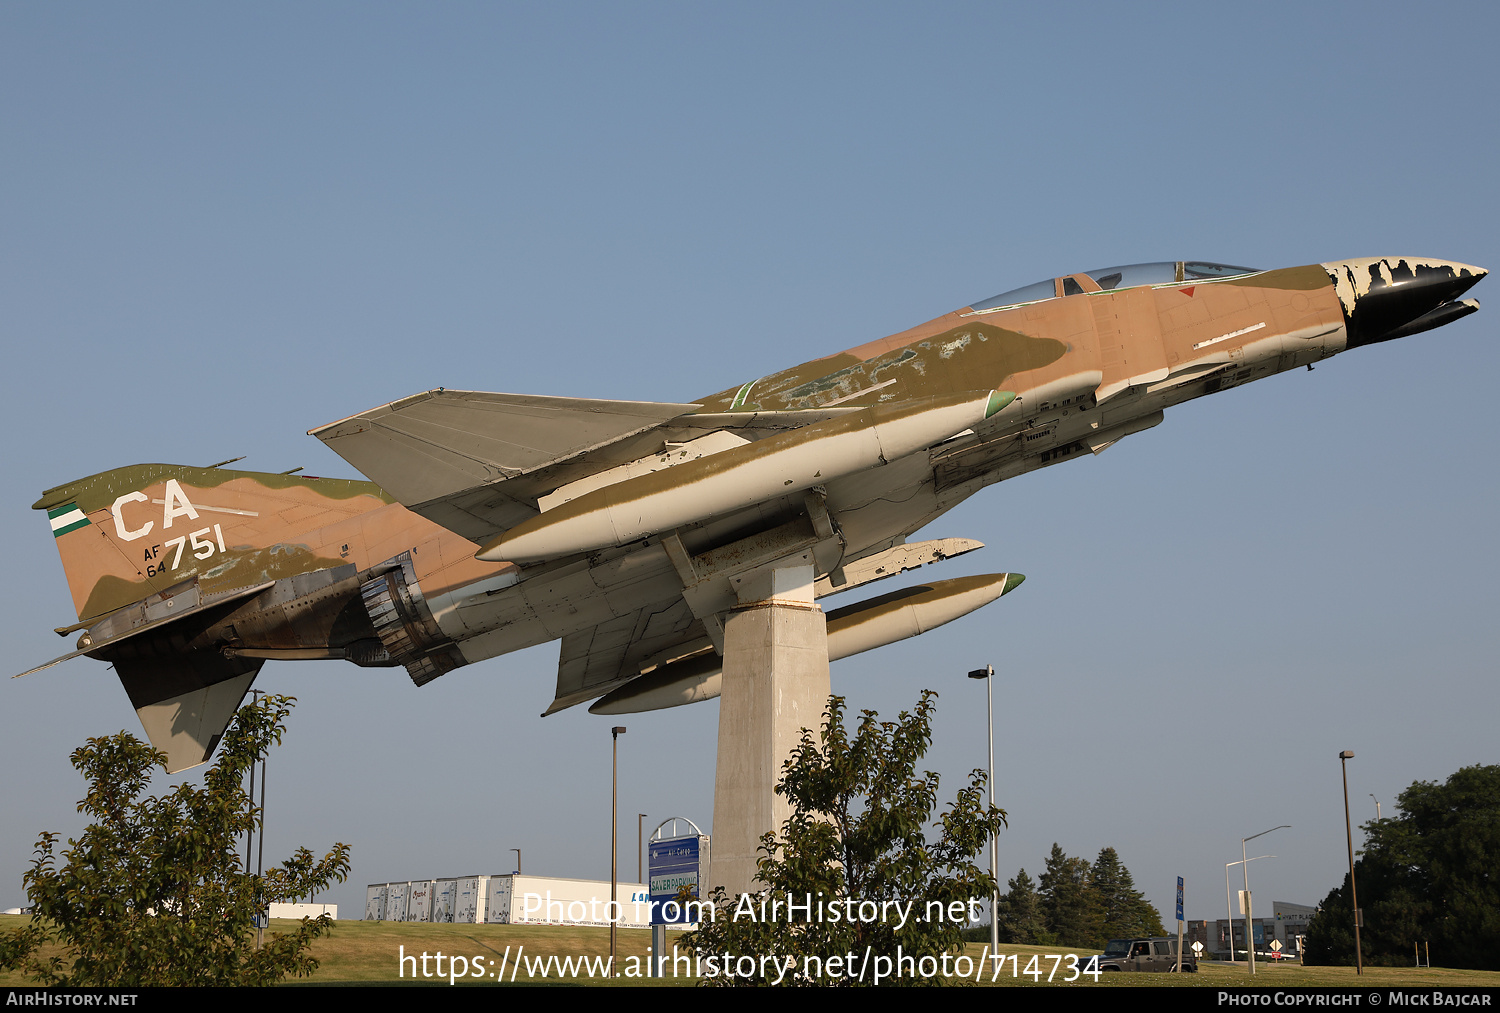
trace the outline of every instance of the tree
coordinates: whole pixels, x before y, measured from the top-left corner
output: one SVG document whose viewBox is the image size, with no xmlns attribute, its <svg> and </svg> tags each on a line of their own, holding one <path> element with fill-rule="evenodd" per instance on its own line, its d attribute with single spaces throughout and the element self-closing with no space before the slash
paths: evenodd
<svg viewBox="0 0 1500 1013">
<path fill-rule="evenodd" d="M 239 710 L 200 789 L 185 783 L 164 797 L 139 797 L 149 786 L 153 766 L 164 766 L 166 756 L 126 733 L 90 740 L 70 758 L 89 783 L 88 795 L 78 806 L 94 820 L 62 853 L 63 867 L 56 868 L 57 833 L 42 833 L 34 862 L 24 879 L 32 910 L 32 922 L 0 942 L 0 967 L 23 970 L 51 986 L 260 985 L 311 973 L 318 963 L 306 953 L 313 940 L 333 929 L 331 918 L 304 919 L 296 932 L 275 935 L 259 950 L 253 946 L 253 917 L 273 902 L 309 896 L 348 876 L 349 848 L 339 843 L 320 861 L 303 848 L 282 866 L 258 876 L 241 869 L 238 839 L 262 821 L 243 789 L 244 774 L 280 738 L 294 698 L 269 695 Z M 48 943 L 60 944 L 64 955 L 39 960 L 36 949 Z"/>
<path fill-rule="evenodd" d="M 1046 932 L 1040 896 L 1036 891 L 1036 884 L 1022 867 L 1016 877 L 1008 881 L 1009 891 L 1000 898 L 997 915 L 999 942 L 1014 944 L 1043 945 L 1051 941 L 1050 934 Z"/>
<path fill-rule="evenodd" d="M 961 929 L 994 889 L 994 880 L 972 861 L 1005 824 L 1004 811 L 983 803 L 984 773 L 977 770 L 939 821 L 941 839 L 929 844 L 925 832 L 937 803 L 939 779 L 932 771 L 916 776 L 916 765 L 930 745 L 935 692 L 924 691 L 914 713 L 902 712 L 897 722 L 879 722 L 876 712 L 863 711 L 853 739 L 844 730 L 844 699 L 830 696 L 820 739 L 805 729 L 775 791 L 787 798 L 793 811 L 779 832 L 762 837 L 758 878 L 768 889 L 733 899 L 716 887 L 711 899 L 716 915 L 684 940 L 708 961 L 706 985 L 804 984 L 809 985 L 875 984 L 875 975 L 885 968 L 884 984 L 939 984 L 971 958 L 952 959 L 962 948 Z M 842 962 L 850 955 L 863 956 L 868 950 L 874 962 L 863 980 Z M 814 907 L 807 912 L 786 910 L 787 899 L 802 903 L 809 897 Z"/>
<path fill-rule="evenodd" d="M 1104 847 L 1100 852 L 1090 872 L 1089 888 L 1097 899 L 1102 918 L 1102 933 L 1096 945 L 1101 946 L 1109 939 L 1161 936 L 1166 934 L 1158 911 L 1134 887 L 1133 878 L 1113 847 Z"/>
<path fill-rule="evenodd" d="M 1086 860 L 1066 855 L 1054 842 L 1040 880 L 1043 916 L 1056 944 L 1083 947 L 1093 946 L 1103 934 L 1102 914 L 1098 898 L 1089 888 L 1090 867 Z"/>
<path fill-rule="evenodd" d="M 1402 965 L 1412 959 L 1414 945 L 1429 944 L 1433 960 L 1448 967 L 1500 970 L 1500 878 L 1493 872 L 1500 859 L 1500 766 L 1468 766 L 1451 775 L 1444 784 L 1416 781 L 1397 798 L 1400 815 L 1365 824 L 1366 846 L 1355 866 L 1363 917 L 1361 940 L 1366 964 Z M 1342 887 L 1331 891 L 1308 929 L 1307 963 L 1354 964 L 1353 915 L 1349 879 L 1346 874 Z"/>
<path fill-rule="evenodd" d="M 1110 939 L 1147 937 L 1166 935 L 1159 913 L 1134 886 L 1133 878 L 1113 847 L 1102 848 L 1092 868 L 1084 859 L 1069 856 L 1054 842 L 1038 890 L 1024 868 L 1009 884 L 1011 892 L 1001 897 L 999 907 L 999 933 L 1001 942 L 1100 948 Z"/>
</svg>

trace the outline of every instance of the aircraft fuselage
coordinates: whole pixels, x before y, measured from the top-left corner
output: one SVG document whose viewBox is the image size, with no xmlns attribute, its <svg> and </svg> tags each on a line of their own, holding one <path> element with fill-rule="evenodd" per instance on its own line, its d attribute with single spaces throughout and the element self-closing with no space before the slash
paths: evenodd
<svg viewBox="0 0 1500 1013">
<path fill-rule="evenodd" d="M 1159 423 L 1170 406 L 1328 358 L 1347 349 L 1440 326 L 1478 308 L 1460 297 L 1484 271 L 1442 261 L 1382 257 L 1259 272 L 1195 263 L 1144 265 L 1067 276 L 968 306 L 877 341 L 741 383 L 699 400 L 695 409 L 532 471 L 500 471 L 453 506 L 364 483 L 153 465 L 111 472 L 49 491 L 36 506 L 49 510 L 80 618 L 80 651 L 116 663 L 138 709 L 224 683 L 226 697 L 267 659 L 341 658 L 369 665 L 403 664 L 419 685 L 454 668 L 555 639 L 563 640 L 554 710 L 605 695 L 658 668 L 723 651 L 717 616 L 733 605 L 732 575 L 759 560 L 805 552 L 823 597 L 964 549 L 906 550 L 905 539 L 987 485 L 1092 452 Z M 989 408 L 960 423 L 930 425 L 897 453 L 859 444 L 860 428 L 918 405 L 971 403 Z M 360 437 L 407 401 L 314 432 L 322 439 Z M 141 688 L 148 672 L 165 664 L 170 687 Z M 816 471 L 823 448 L 851 463 Z M 797 456 L 802 471 L 782 482 L 779 461 Z M 529 481 L 528 494 L 498 494 Z"/>
</svg>

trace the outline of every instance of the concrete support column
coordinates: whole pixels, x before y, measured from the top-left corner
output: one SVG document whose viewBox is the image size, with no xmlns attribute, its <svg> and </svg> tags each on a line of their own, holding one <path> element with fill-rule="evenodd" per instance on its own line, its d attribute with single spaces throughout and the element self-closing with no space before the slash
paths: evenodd
<svg viewBox="0 0 1500 1013">
<path fill-rule="evenodd" d="M 830 690 L 830 681 L 825 616 L 813 601 L 813 567 L 801 557 L 775 563 L 734 579 L 740 607 L 724 614 L 724 655 L 709 888 L 722 885 L 730 895 L 754 889 L 760 836 L 779 829 L 791 812 L 786 800 L 773 792 L 783 766 L 800 739 L 802 728 L 820 729 Z"/>
</svg>

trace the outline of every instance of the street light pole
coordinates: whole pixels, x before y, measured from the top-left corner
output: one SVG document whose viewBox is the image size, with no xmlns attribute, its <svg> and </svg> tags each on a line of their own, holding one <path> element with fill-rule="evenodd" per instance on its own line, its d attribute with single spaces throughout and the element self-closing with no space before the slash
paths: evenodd
<svg viewBox="0 0 1500 1013">
<path fill-rule="evenodd" d="M 618 775 L 618 736 L 627 731 L 624 726 L 611 727 L 612 739 L 612 799 L 611 822 L 611 848 L 610 959 L 610 976 L 618 978 L 617 957 L 617 928 L 619 907 L 617 903 L 617 797 Z"/>
<path fill-rule="evenodd" d="M 1230 897 L 1228 874 L 1228 869 L 1235 865 L 1246 864 L 1243 862 L 1226 863 L 1225 870 L 1226 896 L 1226 923 L 1228 936 L 1227 941 L 1228 959 L 1229 963 L 1238 963 L 1234 959 L 1234 952 L 1232 938 L 1233 927 L 1232 908 Z M 1274 858 L 1274 855 L 1263 855 L 1245 860 L 1252 861 L 1264 858 Z"/>
<path fill-rule="evenodd" d="M 637 883 L 644 883 L 642 859 L 643 855 L 643 821 L 647 814 L 638 814 L 638 830 L 637 834 L 638 856 Z"/>
<path fill-rule="evenodd" d="M 261 813 L 261 831 L 257 845 L 257 879 L 263 882 L 264 848 L 267 775 L 267 761 L 270 745 L 268 741 L 266 753 L 261 756 L 261 796 L 259 809 Z M 264 929 L 268 923 L 269 905 L 267 901 L 258 919 L 257 938 L 257 950 L 263 945 Z"/>
<path fill-rule="evenodd" d="M 994 746 L 993 723 L 993 684 L 994 668 L 992 664 L 982 669 L 970 671 L 967 676 L 972 679 L 984 679 L 987 690 L 987 708 L 989 763 L 989 807 L 994 808 Z M 992 957 L 998 953 L 998 903 L 999 891 L 998 868 L 998 834 L 992 831 L 990 843 L 991 875 L 994 882 L 994 890 L 992 894 L 990 948 Z"/>
<path fill-rule="evenodd" d="M 261 791 L 259 849 L 256 874 L 258 882 L 263 869 L 266 764 L 269 748 L 268 743 L 267 752 L 260 757 L 261 777 Z M 268 915 L 268 906 L 264 906 L 256 914 L 256 949 L 259 950 L 263 944 L 264 927 L 263 923 Z M 250 787 L 248 803 L 253 813 L 255 809 L 255 764 L 253 758 L 250 767 Z M 247 838 L 247 846 L 245 871 L 248 876 L 250 857 L 255 836 L 255 827 L 252 821 Z M 268 694 L 265 690 L 251 689 L 252 706 L 258 703 L 260 697 Z M 261 895 L 257 893 L 257 904 L 262 900 Z"/>
<path fill-rule="evenodd" d="M 1357 898 L 1357 887 L 1355 879 L 1354 860 L 1352 845 L 1352 825 L 1350 817 L 1347 782 L 1347 760 L 1354 757 L 1353 751 L 1346 750 L 1339 753 L 1343 783 L 1346 817 L 1346 836 L 1348 848 L 1348 857 L 1351 885 L 1351 898 L 1353 906 L 1357 975 L 1362 975 L 1362 951 L 1360 939 L 1361 916 Z"/>
<path fill-rule="evenodd" d="M 1242 870 L 1244 877 L 1244 905 L 1245 929 L 1249 968 L 1251 975 L 1255 974 L 1255 954 L 1251 922 L 1252 914 L 1252 903 L 1250 891 L 1248 884 L 1248 860 L 1246 856 L 1245 844 L 1249 840 L 1254 839 L 1279 829 L 1290 828 L 1290 825 L 1282 825 L 1246 838 L 1242 838 Z"/>
<path fill-rule="evenodd" d="M 1226 863 L 1225 871 L 1226 893 L 1226 907 L 1227 945 L 1229 961 L 1235 964 L 1233 941 L 1233 920 L 1229 889 L 1228 870 L 1234 863 Z"/>
</svg>

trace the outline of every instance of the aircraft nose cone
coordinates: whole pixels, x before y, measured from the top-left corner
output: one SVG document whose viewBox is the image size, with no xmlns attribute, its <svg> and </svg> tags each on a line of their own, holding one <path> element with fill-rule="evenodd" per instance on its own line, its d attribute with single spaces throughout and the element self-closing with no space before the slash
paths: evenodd
<svg viewBox="0 0 1500 1013">
<path fill-rule="evenodd" d="M 1343 306 L 1348 333 L 1348 349 L 1413 334 L 1447 323 L 1478 309 L 1473 300 L 1457 301 L 1460 296 L 1487 274 L 1487 270 L 1459 263 L 1426 258 L 1384 257 L 1325 263 Z"/>
</svg>

